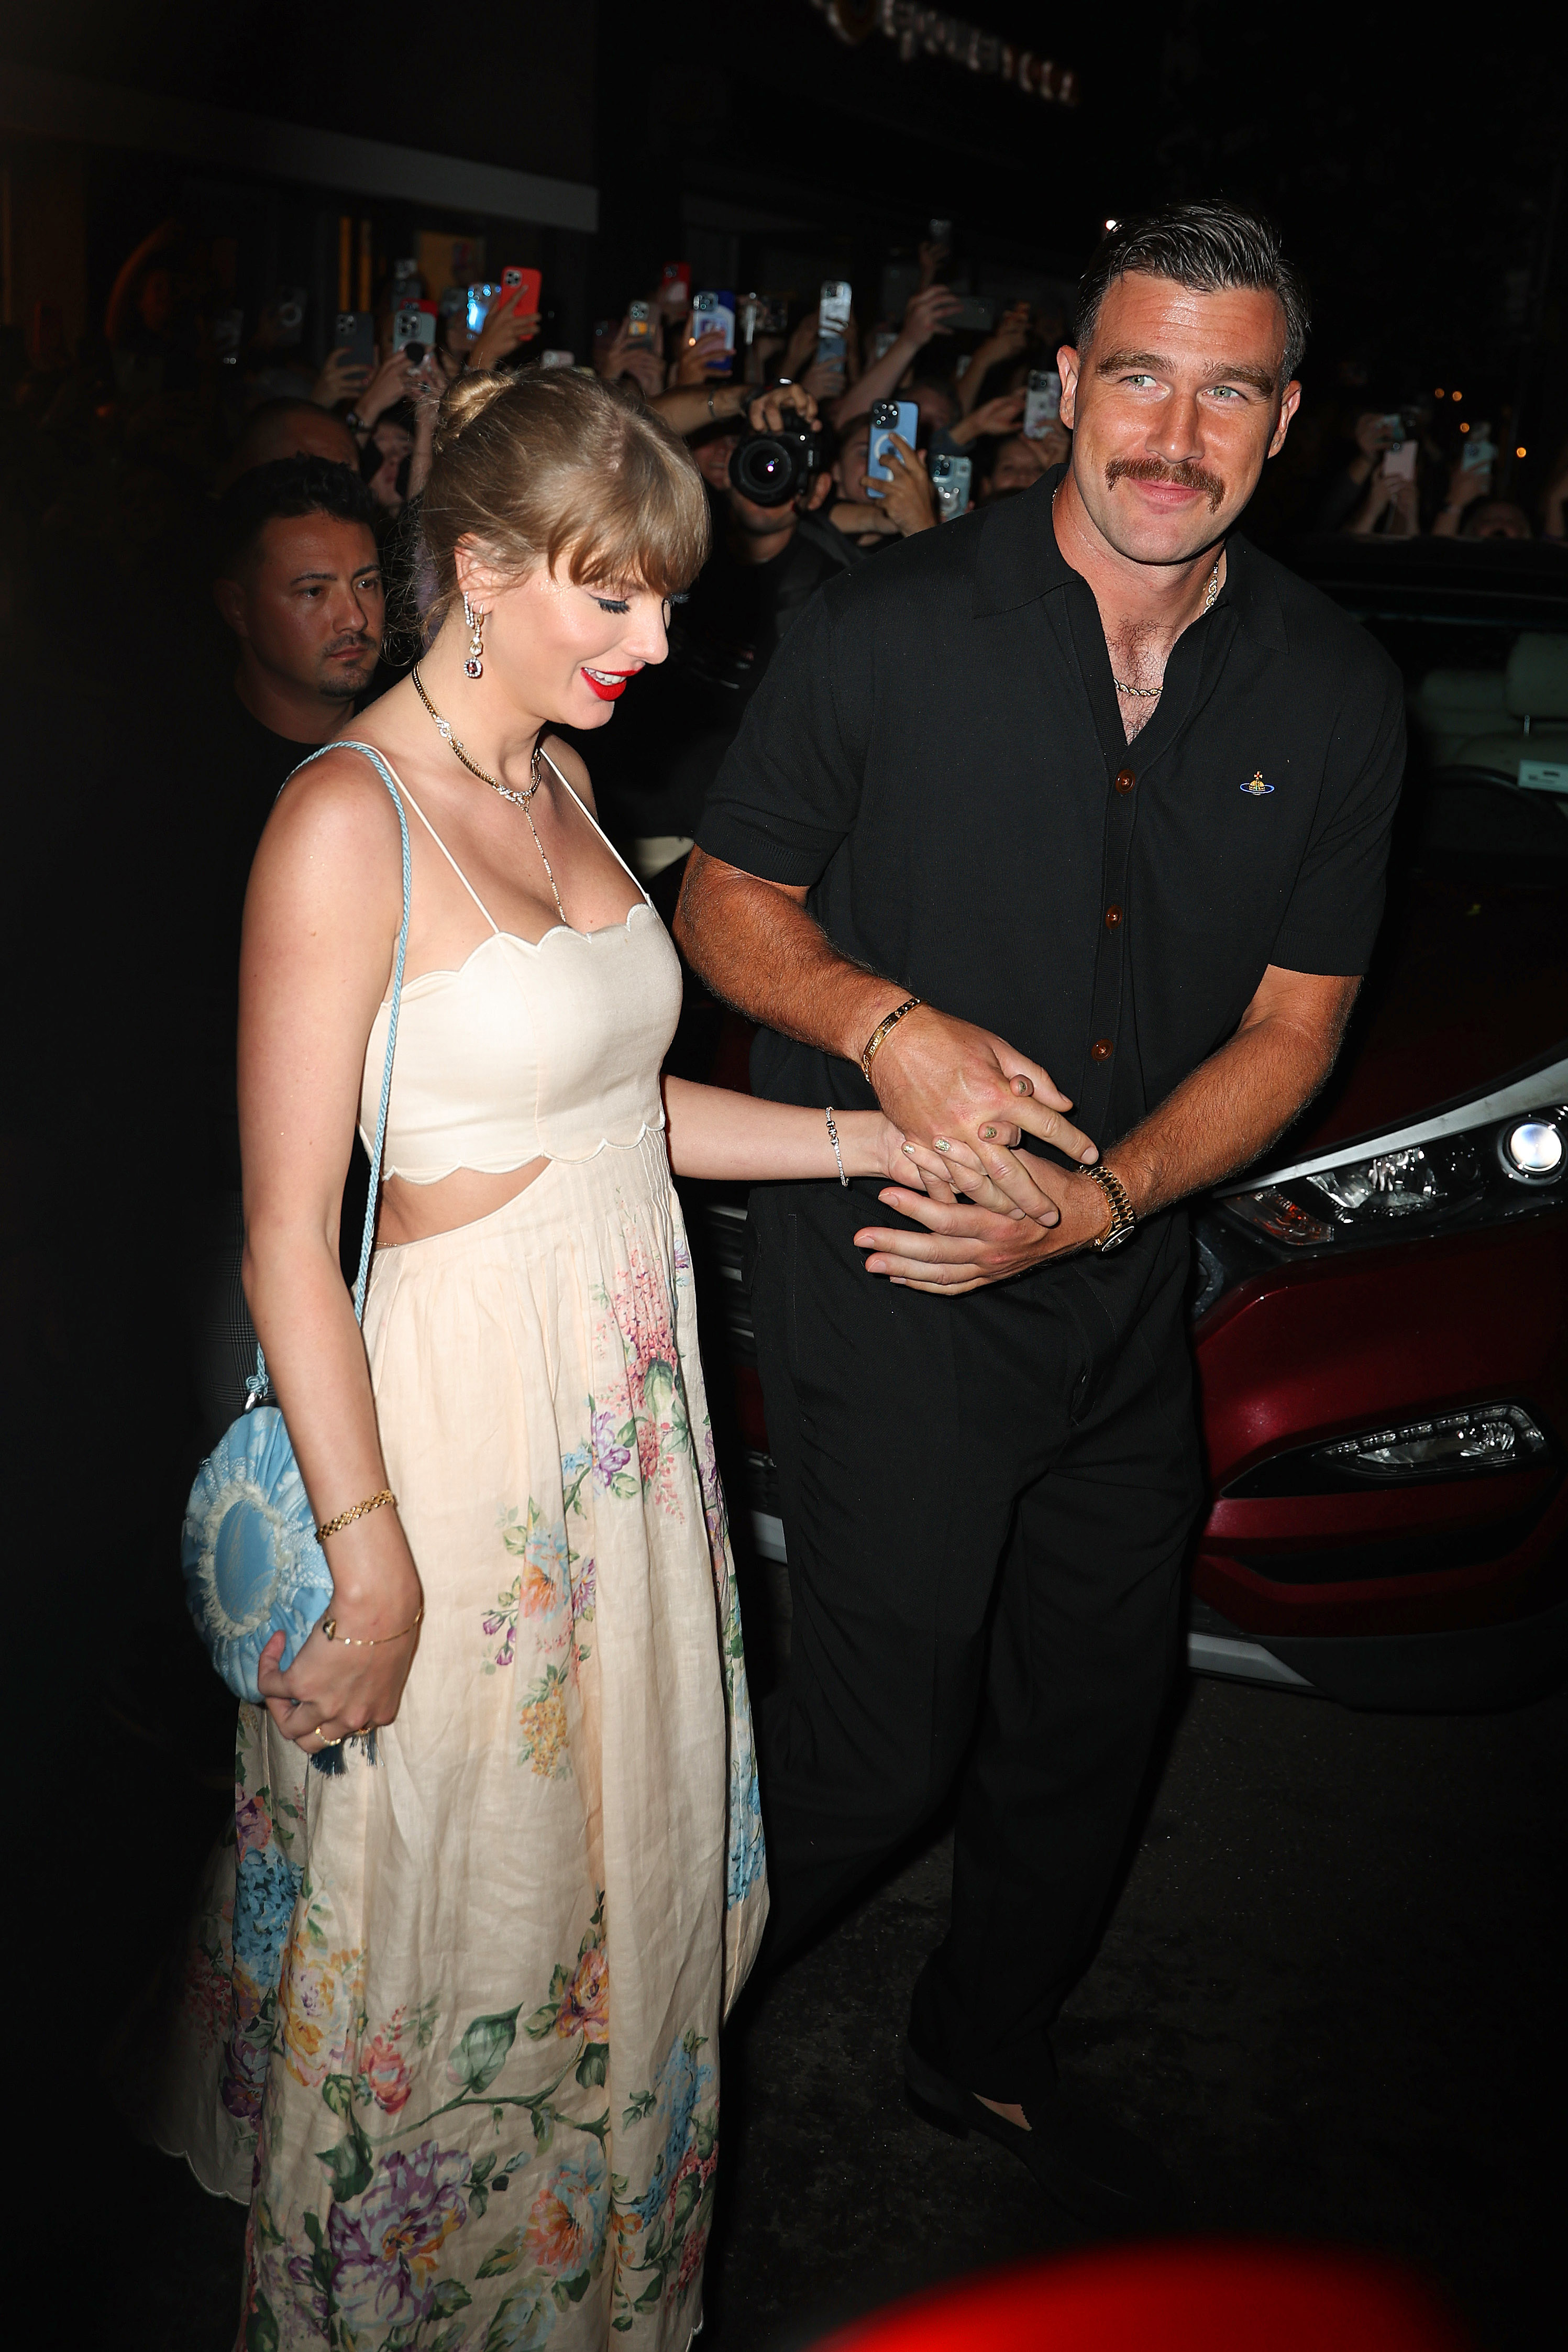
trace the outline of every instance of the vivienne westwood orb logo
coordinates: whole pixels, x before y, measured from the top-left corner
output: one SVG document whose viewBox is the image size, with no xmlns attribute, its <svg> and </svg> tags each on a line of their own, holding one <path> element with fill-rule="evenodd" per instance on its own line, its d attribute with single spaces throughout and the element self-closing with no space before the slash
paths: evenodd
<svg viewBox="0 0 1568 2352">
<path fill-rule="evenodd" d="M 1255 797 L 1271 793 L 1276 790 L 1273 785 L 1265 782 L 1260 770 L 1255 773 L 1252 779 L 1243 783 L 1240 788 L 1245 793 Z"/>
</svg>

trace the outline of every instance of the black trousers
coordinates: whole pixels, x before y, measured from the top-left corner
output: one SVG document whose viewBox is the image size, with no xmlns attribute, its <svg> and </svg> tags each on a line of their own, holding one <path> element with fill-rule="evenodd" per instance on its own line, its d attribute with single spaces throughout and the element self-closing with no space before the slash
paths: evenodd
<svg viewBox="0 0 1568 2352">
<path fill-rule="evenodd" d="M 912 1293 L 868 1275 L 851 1237 L 860 1224 L 889 1221 L 871 1185 L 758 1187 L 751 1198 L 752 1296 L 770 1441 L 779 1473 L 794 1614 L 790 1672 L 760 1714 L 760 1754 L 776 1954 L 790 1950 L 941 1801 L 961 1769 L 951 1930 L 920 1979 L 912 2022 L 924 2053 L 969 2087 L 1000 2100 L 1026 2098 L 1050 2078 L 1047 2028 L 1092 1952 L 1174 1665 L 1182 1558 L 1201 1492 L 1184 1299 L 1189 1250 L 1184 1219 L 1163 1219 L 1116 1253 L 953 1299 Z"/>
</svg>

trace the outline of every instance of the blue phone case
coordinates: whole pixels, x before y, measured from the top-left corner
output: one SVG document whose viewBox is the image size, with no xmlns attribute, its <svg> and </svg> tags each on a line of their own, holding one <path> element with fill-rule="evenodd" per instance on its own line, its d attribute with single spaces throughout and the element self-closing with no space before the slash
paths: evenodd
<svg viewBox="0 0 1568 2352">
<path fill-rule="evenodd" d="M 891 468 L 881 460 L 890 432 L 896 432 L 911 448 L 915 446 L 919 425 L 919 406 L 911 402 L 900 401 L 898 404 L 898 422 L 895 427 L 872 427 L 868 446 L 868 474 L 880 480 L 891 479 Z M 873 490 L 870 495 L 874 497 L 881 494 Z"/>
</svg>

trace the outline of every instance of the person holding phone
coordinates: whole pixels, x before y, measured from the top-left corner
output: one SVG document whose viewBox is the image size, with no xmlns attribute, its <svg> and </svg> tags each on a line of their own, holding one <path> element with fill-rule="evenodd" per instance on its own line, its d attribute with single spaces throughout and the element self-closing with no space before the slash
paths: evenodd
<svg viewBox="0 0 1568 2352">
<path fill-rule="evenodd" d="M 715 995 L 758 1024 L 752 1082 L 769 1099 L 873 1101 L 950 1171 L 951 1197 L 873 1184 L 756 1186 L 749 1201 L 748 1269 L 770 1447 L 777 1465 L 794 1616 L 787 1680 L 763 1707 L 760 1736 L 777 1958 L 785 1958 L 957 1789 L 952 1919 L 917 1982 L 905 2043 L 906 2081 L 932 2121 L 996 2138 L 1058 2205 L 1100 2227 L 1149 2226 L 1170 2197 L 1152 2152 L 1058 2074 L 1049 2029 L 1096 1946 L 1176 1664 L 1183 1560 L 1202 1492 L 1185 1317 L 1190 1247 L 1181 1201 L 1252 1160 L 1323 1084 L 1373 943 L 1405 749 L 1400 673 L 1358 624 L 1235 531 L 1298 406 L 1306 297 L 1272 230 L 1234 205 L 1212 201 L 1121 225 L 1099 247 L 1079 287 L 1078 340 L 1056 353 L 1070 456 L 1033 485 L 827 586 L 781 646 L 706 803 L 676 920 L 677 938 Z M 1022 1222 L 992 1217 L 972 1191 L 1026 1171 L 1040 1196 Z"/>
</svg>

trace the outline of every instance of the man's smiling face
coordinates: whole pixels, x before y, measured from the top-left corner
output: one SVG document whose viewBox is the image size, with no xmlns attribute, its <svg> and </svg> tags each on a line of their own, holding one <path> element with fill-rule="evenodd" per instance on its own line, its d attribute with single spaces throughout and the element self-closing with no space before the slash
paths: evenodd
<svg viewBox="0 0 1568 2352">
<path fill-rule="evenodd" d="M 1110 547 L 1135 562 L 1184 563 L 1223 537 L 1251 497 L 1266 458 L 1279 450 L 1300 398 L 1300 384 L 1281 383 L 1286 324 L 1283 305 L 1270 290 L 1195 292 L 1164 278 L 1131 272 L 1108 287 L 1087 349 L 1060 351 L 1063 422 L 1073 428 L 1072 478 L 1088 517 Z"/>
</svg>

